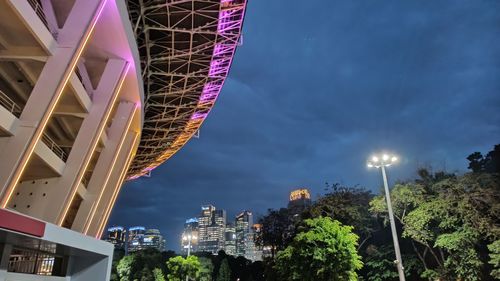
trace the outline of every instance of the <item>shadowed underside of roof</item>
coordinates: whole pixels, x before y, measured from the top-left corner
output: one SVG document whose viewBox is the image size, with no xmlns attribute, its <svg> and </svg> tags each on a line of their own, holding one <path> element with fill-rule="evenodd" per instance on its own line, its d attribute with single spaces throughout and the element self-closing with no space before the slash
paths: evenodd
<svg viewBox="0 0 500 281">
<path fill-rule="evenodd" d="M 133 179 L 146 174 L 172 156 L 196 133 L 214 104 L 226 78 L 240 37 L 246 2 L 245 0 L 161 0 L 129 0 L 128 5 L 130 16 L 138 44 L 145 90 L 145 115 L 141 141 L 136 155 L 128 172 L 128 178 Z"/>
</svg>

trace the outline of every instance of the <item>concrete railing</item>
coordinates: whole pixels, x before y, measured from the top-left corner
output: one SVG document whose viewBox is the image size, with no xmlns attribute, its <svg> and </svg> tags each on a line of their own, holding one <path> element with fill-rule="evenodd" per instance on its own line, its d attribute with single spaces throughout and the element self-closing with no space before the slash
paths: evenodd
<svg viewBox="0 0 500 281">
<path fill-rule="evenodd" d="M 22 110 L 20 106 L 18 105 L 3 92 L 0 89 L 0 104 L 10 112 L 19 118 L 22 112 Z"/>
<path fill-rule="evenodd" d="M 49 21 L 48 21 L 44 12 L 43 6 L 41 4 L 40 0 L 27 0 L 27 1 L 32 7 L 35 12 L 43 23 L 56 39 L 57 37 L 57 33 L 58 27 L 57 29 L 54 25 L 53 27 Z"/>
<path fill-rule="evenodd" d="M 46 134 L 44 133 L 42 136 L 42 140 L 48 147 L 51 150 L 61 159 L 62 159 L 65 163 L 67 159 L 67 155 L 65 151 Z"/>
</svg>

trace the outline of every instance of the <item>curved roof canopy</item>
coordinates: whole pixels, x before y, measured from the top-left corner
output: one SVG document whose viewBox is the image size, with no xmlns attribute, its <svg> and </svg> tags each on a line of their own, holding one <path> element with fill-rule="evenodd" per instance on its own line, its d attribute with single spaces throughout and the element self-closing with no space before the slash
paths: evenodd
<svg viewBox="0 0 500 281">
<path fill-rule="evenodd" d="M 144 123 L 140 145 L 128 173 L 128 179 L 137 178 L 148 173 L 176 153 L 197 131 L 210 111 L 215 102 L 227 75 L 240 37 L 246 4 L 246 0 L 128 0 L 129 11 L 139 48 L 145 91 L 145 112 Z"/>
</svg>

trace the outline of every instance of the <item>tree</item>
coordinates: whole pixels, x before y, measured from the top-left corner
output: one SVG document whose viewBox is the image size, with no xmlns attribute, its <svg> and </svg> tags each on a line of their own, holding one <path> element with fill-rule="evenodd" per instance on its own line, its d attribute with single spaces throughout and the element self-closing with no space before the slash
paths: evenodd
<svg viewBox="0 0 500 281">
<path fill-rule="evenodd" d="M 402 236 L 411 239 L 414 251 L 425 269 L 421 276 L 431 279 L 438 278 L 445 280 L 480 280 L 482 275 L 481 268 L 484 263 L 478 250 L 486 242 L 499 237 L 499 230 L 497 220 L 499 212 L 498 176 L 483 173 L 458 176 L 441 173 L 431 174 L 427 172 L 420 171 L 421 179 L 412 182 L 397 184 L 391 191 L 391 195 L 395 217 L 403 226 L 404 230 Z M 382 195 L 374 198 L 370 203 L 372 212 L 386 217 L 387 213 L 385 199 Z"/>
<path fill-rule="evenodd" d="M 500 240 L 497 240 L 487 246 L 490 253 L 489 255 L 490 259 L 489 262 L 493 267 L 493 269 L 491 273 L 491 276 L 496 279 L 500 280 Z"/>
<path fill-rule="evenodd" d="M 228 281 L 230 280 L 231 272 L 227 258 L 226 258 L 224 259 L 223 259 L 220 267 L 219 270 L 216 281 Z"/>
<path fill-rule="evenodd" d="M 361 248 L 370 237 L 375 230 L 376 226 L 376 222 L 369 209 L 369 203 L 373 196 L 370 191 L 360 188 L 354 188 L 342 186 L 339 184 L 334 184 L 329 187 L 329 192 L 317 200 L 309 209 L 305 215 L 308 218 L 321 217 L 319 216 L 329 217 L 340 222 L 345 225 L 353 226 L 353 230 L 360 238 L 360 243 L 358 248 Z"/>
<path fill-rule="evenodd" d="M 469 164 L 468 168 L 476 173 L 482 172 L 493 173 L 500 173 L 500 144 L 497 144 L 492 151 L 488 152 L 487 156 L 483 156 L 481 152 L 475 152 L 471 154 L 466 159 L 469 160 Z"/>
<path fill-rule="evenodd" d="M 163 273 L 161 269 L 157 268 L 156 267 L 153 271 L 154 281 L 166 281 Z"/>
<path fill-rule="evenodd" d="M 212 274 L 214 270 L 214 266 L 211 259 L 206 257 L 200 257 L 198 258 L 201 266 L 200 269 L 200 281 L 211 281 L 212 279 Z"/>
<path fill-rule="evenodd" d="M 117 271 L 119 278 L 120 281 L 132 281 L 133 271 L 134 264 L 135 260 L 133 255 L 129 255 L 122 258 L 119 262 L 117 266 Z"/>
<path fill-rule="evenodd" d="M 305 220 L 291 244 L 284 250 L 279 252 L 276 259 L 276 270 L 280 276 L 280 280 L 300 281 L 347 280 L 353 281 L 357 280 L 357 270 L 361 269 L 362 265 L 361 259 L 356 250 L 358 238 L 356 234 L 352 233 L 352 227 L 348 226 L 343 226 L 340 222 L 335 221 L 328 217 L 322 217 L 318 218 Z"/>
<path fill-rule="evenodd" d="M 169 273 L 167 276 L 169 281 L 182 281 L 186 280 L 186 275 L 188 278 L 188 280 L 195 280 L 199 277 L 201 268 L 201 264 L 196 256 L 191 256 L 184 258 L 180 256 L 175 257 L 171 258 L 167 261 L 167 266 Z"/>
<path fill-rule="evenodd" d="M 262 226 L 262 231 L 261 240 L 255 242 L 262 247 L 265 246 L 270 246 L 271 250 L 271 255 L 273 259 L 275 257 L 276 251 L 283 250 L 288 244 L 292 237 L 290 228 L 294 226 L 289 214 L 288 209 L 282 208 L 278 210 L 269 209 L 268 214 L 260 219 L 259 222 Z"/>
</svg>

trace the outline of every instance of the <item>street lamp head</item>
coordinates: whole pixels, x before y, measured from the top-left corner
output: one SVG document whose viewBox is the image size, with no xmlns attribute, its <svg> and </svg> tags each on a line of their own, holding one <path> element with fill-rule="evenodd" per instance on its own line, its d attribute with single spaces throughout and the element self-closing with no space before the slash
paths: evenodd
<svg viewBox="0 0 500 281">
<path fill-rule="evenodd" d="M 379 168 L 383 166 L 386 167 L 390 166 L 396 162 L 397 162 L 398 158 L 396 156 L 385 153 L 386 154 L 372 156 L 370 161 L 368 161 L 367 166 L 369 168 L 376 167 L 374 168 Z"/>
</svg>

